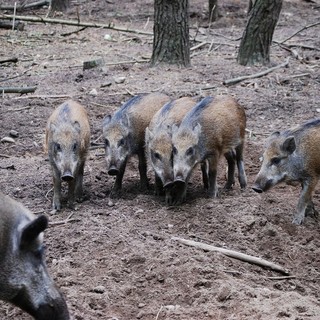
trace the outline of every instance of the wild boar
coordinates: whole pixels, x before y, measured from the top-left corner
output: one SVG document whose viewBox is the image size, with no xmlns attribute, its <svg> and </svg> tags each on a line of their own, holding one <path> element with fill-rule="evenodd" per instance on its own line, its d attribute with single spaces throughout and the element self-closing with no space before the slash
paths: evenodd
<svg viewBox="0 0 320 320">
<path fill-rule="evenodd" d="M 53 201 L 53 210 L 61 211 L 61 182 L 64 181 L 68 183 L 68 207 L 74 208 L 75 199 L 81 200 L 83 195 L 83 180 L 84 168 L 90 142 L 90 127 L 87 113 L 84 107 L 75 101 L 68 100 L 54 110 L 47 122 L 45 140 L 45 150 L 48 154 L 52 170 L 54 190 Z"/>
<path fill-rule="evenodd" d="M 302 224 L 307 213 L 315 213 L 312 198 L 313 192 L 319 179 L 320 173 L 320 119 L 315 119 L 306 122 L 303 124 L 285 131 L 279 132 L 274 132 L 269 138 L 263 156 L 263 161 L 259 172 L 253 186 L 253 190 L 260 193 L 268 190 L 279 183 L 284 182 L 291 184 L 296 182 L 300 182 L 302 186 L 302 190 L 299 199 L 296 212 L 293 219 L 294 224 Z"/>
<path fill-rule="evenodd" d="M 146 128 L 146 150 L 148 162 L 155 172 L 155 191 L 158 196 L 163 192 L 163 187 L 166 192 L 166 202 L 170 205 L 172 199 L 177 198 L 171 194 L 177 191 L 173 189 L 173 180 L 174 182 L 172 159 L 172 125 L 175 124 L 179 125 L 182 119 L 185 115 L 196 103 L 192 98 L 184 97 L 179 99 L 168 102 L 154 115 L 150 123 L 149 127 Z"/>
<path fill-rule="evenodd" d="M 0 295 L 0 299 L 12 303 L 25 311 L 38 320 L 69 320 L 69 314 L 66 302 L 51 278 L 48 273 L 44 259 L 43 236 L 43 232 L 46 228 L 48 224 L 47 217 L 43 215 L 36 217 L 20 203 L 5 195 L 0 192 Z"/>
<path fill-rule="evenodd" d="M 140 184 L 142 190 L 148 189 L 147 169 L 145 153 L 145 129 L 149 124 L 153 116 L 169 99 L 167 95 L 159 93 L 153 93 L 145 95 L 139 95 L 132 98 L 120 107 L 113 116 L 107 115 L 103 121 L 103 135 L 105 147 L 105 156 L 108 169 L 108 174 L 116 176 L 115 182 L 110 195 L 118 195 L 122 186 L 122 181 L 126 166 L 127 160 L 133 155 L 138 155 L 139 162 Z"/>
<path fill-rule="evenodd" d="M 175 204 L 181 203 L 185 198 L 186 187 L 189 179 L 194 168 L 198 163 L 203 163 L 202 167 L 205 186 L 208 188 L 208 195 L 212 197 L 216 197 L 218 193 L 217 182 L 217 165 L 222 154 L 227 159 L 228 167 L 228 174 L 227 181 L 224 188 L 229 189 L 234 185 L 235 166 L 237 163 L 239 184 L 242 189 L 246 187 L 247 183 L 243 160 L 243 150 L 245 137 L 246 119 L 244 108 L 238 104 L 236 100 L 228 96 L 214 97 L 206 97 L 192 108 L 183 119 L 179 127 L 173 125 L 173 134 L 172 138 L 173 148 L 173 167 L 175 184 L 179 185 L 185 186 L 180 198 L 175 200 Z"/>
</svg>

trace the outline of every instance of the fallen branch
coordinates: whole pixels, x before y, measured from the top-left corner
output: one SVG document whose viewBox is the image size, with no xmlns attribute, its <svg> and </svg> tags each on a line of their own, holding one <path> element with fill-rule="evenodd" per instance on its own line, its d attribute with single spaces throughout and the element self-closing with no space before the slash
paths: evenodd
<svg viewBox="0 0 320 320">
<path fill-rule="evenodd" d="M 10 62 L 17 63 L 18 62 L 18 58 L 14 57 L 10 58 L 0 60 L 0 64 Z"/>
<path fill-rule="evenodd" d="M 88 27 L 106 29 L 110 29 L 121 32 L 134 33 L 146 35 L 153 35 L 153 33 L 138 30 L 128 29 L 112 26 L 111 23 L 107 24 L 98 23 L 84 22 L 77 21 L 73 20 L 63 20 L 59 19 L 47 18 L 28 16 L 26 16 L 4 15 L 0 17 L 3 19 L 12 19 L 14 18 L 18 20 L 39 23 L 45 23 L 58 24 L 75 26 L 80 27 Z"/>
<path fill-rule="evenodd" d="M 258 78 L 270 73 L 280 68 L 285 67 L 289 64 L 289 57 L 285 62 L 276 66 L 263 71 L 255 74 L 245 76 L 241 76 L 236 78 L 230 79 L 223 81 L 223 84 L 226 85 L 232 85 L 248 79 Z"/>
<path fill-rule="evenodd" d="M 36 91 L 37 87 L 0 87 L 0 93 L 18 93 L 23 94 L 35 92 L 35 89 Z"/>
<path fill-rule="evenodd" d="M 245 254 L 239 252 L 218 247 L 217 247 L 199 242 L 198 242 L 177 237 L 172 237 L 171 239 L 179 242 L 186 245 L 191 246 L 208 251 L 212 251 L 219 252 L 227 256 L 253 264 L 260 265 L 258 266 L 266 267 L 278 272 L 282 273 L 286 275 L 289 275 L 289 271 L 278 265 L 263 259 Z"/>
<path fill-rule="evenodd" d="M 0 28 L 5 29 L 23 31 L 24 29 L 25 24 L 22 22 L 18 21 L 10 22 L 0 21 Z"/>
<path fill-rule="evenodd" d="M 295 276 L 281 276 L 277 277 L 267 277 L 268 279 L 273 280 L 283 280 L 294 279 L 297 277 Z"/>
<path fill-rule="evenodd" d="M 0 10 L 15 10 L 20 11 L 26 9 L 37 8 L 41 7 L 45 5 L 49 5 L 50 3 L 50 1 L 48 0 L 42 0 L 33 3 L 27 4 L 17 5 L 16 7 L 14 6 L 8 6 L 4 5 L 0 6 Z"/>
<path fill-rule="evenodd" d="M 282 44 L 292 38 L 299 33 L 307 29 L 314 27 L 318 25 L 320 25 L 320 22 L 319 22 L 305 26 L 294 33 L 289 37 L 284 40 L 278 43 Z"/>
<path fill-rule="evenodd" d="M 67 223 L 80 221 L 80 219 L 74 218 L 72 219 L 73 214 L 75 213 L 73 211 L 66 219 L 61 221 L 49 222 L 49 227 L 57 226 L 59 225 L 63 225 Z"/>
</svg>

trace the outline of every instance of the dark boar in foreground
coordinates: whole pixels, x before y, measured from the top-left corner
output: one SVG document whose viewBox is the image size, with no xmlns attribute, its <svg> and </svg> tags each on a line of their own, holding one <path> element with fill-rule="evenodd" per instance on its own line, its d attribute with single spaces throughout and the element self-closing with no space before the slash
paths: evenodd
<svg viewBox="0 0 320 320">
<path fill-rule="evenodd" d="M 187 183 L 195 166 L 201 162 L 203 165 L 203 171 L 207 169 L 207 175 L 203 174 L 205 187 L 208 187 L 208 195 L 212 197 L 216 197 L 218 192 L 216 178 L 217 180 L 217 165 L 222 154 L 226 157 L 228 164 L 228 176 L 224 189 L 230 189 L 234 183 L 235 167 L 237 163 L 240 187 L 245 189 L 247 182 L 243 160 L 243 149 L 245 136 L 246 120 L 245 110 L 231 97 L 225 97 L 207 97 L 193 107 L 191 111 L 184 117 L 179 127 L 173 127 L 173 165 L 175 184 L 184 186 L 185 191 L 180 198 L 176 199 L 175 203 L 178 204 L 184 201 Z"/>
<path fill-rule="evenodd" d="M 301 125 L 286 131 L 273 133 L 268 139 L 266 148 L 263 155 L 263 161 L 259 172 L 254 183 L 253 190 L 259 193 L 266 191 L 281 182 L 285 182 L 289 183 L 296 182 L 301 182 L 302 189 L 298 203 L 297 210 L 293 219 L 293 224 L 301 224 L 304 220 L 306 213 L 311 213 L 314 209 L 312 201 L 312 194 L 320 177 L 320 119 L 315 119 L 307 122 Z"/>
<path fill-rule="evenodd" d="M 45 149 L 48 153 L 50 162 L 52 169 L 54 189 L 53 202 L 53 210 L 61 210 L 61 182 L 64 181 L 68 183 L 68 206 L 73 209 L 75 199 L 81 200 L 83 192 L 83 180 L 84 166 L 90 143 L 90 127 L 87 113 L 84 107 L 75 101 L 69 100 L 58 107 L 49 118 L 46 126 Z"/>
<path fill-rule="evenodd" d="M 139 161 L 140 184 L 142 189 L 148 189 L 147 169 L 145 153 L 145 129 L 149 124 L 153 116 L 165 103 L 169 101 L 169 97 L 164 94 L 157 93 L 136 96 L 132 98 L 119 108 L 113 116 L 107 115 L 103 121 L 103 135 L 105 146 L 105 154 L 108 170 L 108 174 L 117 176 L 111 194 L 118 194 L 122 186 L 122 181 L 126 166 L 127 160 L 133 155 L 138 155 Z"/>
<path fill-rule="evenodd" d="M 0 192 L 0 299 L 14 304 L 33 316 L 37 320 L 69 320 L 69 315 L 66 303 L 61 294 L 48 274 L 44 259 L 43 238 L 43 232 L 47 226 L 48 222 L 46 216 L 40 216 L 36 217 L 27 209 L 21 204 Z"/>
<path fill-rule="evenodd" d="M 188 97 L 184 97 L 179 99 L 168 102 L 155 114 L 151 121 L 149 126 L 146 130 L 146 150 L 148 161 L 155 173 L 155 189 L 157 196 L 162 193 L 164 187 L 166 194 L 166 203 L 170 205 L 173 198 L 171 193 L 175 192 L 172 188 L 174 179 L 172 157 L 172 125 L 175 124 L 179 125 L 182 119 L 189 110 L 196 104 L 194 100 Z"/>
</svg>

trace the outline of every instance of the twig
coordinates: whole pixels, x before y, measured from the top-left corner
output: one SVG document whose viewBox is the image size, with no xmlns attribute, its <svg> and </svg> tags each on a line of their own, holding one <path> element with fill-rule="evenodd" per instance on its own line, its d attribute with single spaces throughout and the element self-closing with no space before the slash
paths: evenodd
<svg viewBox="0 0 320 320">
<path fill-rule="evenodd" d="M 16 109 L 9 109 L 2 112 L 14 112 L 30 109 L 31 107 L 32 106 L 28 106 L 24 107 Z"/>
<path fill-rule="evenodd" d="M 10 158 L 11 156 L 4 154 L 0 154 L 0 157 L 6 158 Z"/>
<path fill-rule="evenodd" d="M 71 98 L 71 96 L 69 95 L 32 95 L 30 96 L 21 96 L 13 98 L 15 99 L 50 99 L 48 98 L 54 99 L 67 98 Z"/>
<path fill-rule="evenodd" d="M 0 93 L 18 93 L 23 94 L 30 93 L 34 92 L 37 88 L 37 87 L 4 87 L 0 87 Z"/>
<path fill-rule="evenodd" d="M 49 227 L 53 227 L 55 226 L 62 225 L 72 222 L 77 222 L 81 220 L 77 218 L 70 219 L 68 218 L 66 219 L 61 221 L 49 222 Z"/>
<path fill-rule="evenodd" d="M 146 35 L 153 35 L 153 33 L 147 32 L 145 31 L 129 29 L 112 26 L 111 23 L 107 24 L 97 23 L 87 22 L 83 22 L 72 20 L 65 20 L 49 18 L 45 18 L 29 16 L 15 16 L 16 20 L 28 21 L 32 22 L 45 23 L 58 24 L 75 26 L 82 27 L 88 27 L 106 29 L 110 29 L 121 32 L 134 33 Z M 0 17 L 3 19 L 13 19 L 14 15 L 4 15 Z"/>
<path fill-rule="evenodd" d="M 163 306 L 162 304 L 156 316 L 155 320 L 158 320 L 161 310 L 162 312 Z"/>
<path fill-rule="evenodd" d="M 16 57 L 12 57 L 14 58 L 9 58 L 0 60 L 0 64 L 10 62 L 17 63 L 18 62 L 18 58 Z"/>
<path fill-rule="evenodd" d="M 187 240 L 182 238 L 174 237 L 171 238 L 171 239 L 179 242 L 186 245 L 191 246 L 208 251 L 212 251 L 219 252 L 227 256 L 240 260 L 250 263 L 269 268 L 273 270 L 284 274 L 289 275 L 289 271 L 278 265 L 263 259 L 245 254 L 239 252 L 218 247 L 191 240 Z"/>
<path fill-rule="evenodd" d="M 49 5 L 50 3 L 50 1 L 46 0 L 42 0 L 33 3 L 16 6 L 16 9 L 17 11 L 27 9 L 41 7 L 45 5 Z M 15 6 L 8 6 L 2 5 L 1 7 L 0 5 L 0 10 L 14 10 L 15 8 Z"/>
<path fill-rule="evenodd" d="M 293 276 L 287 276 L 271 277 L 267 277 L 268 279 L 273 280 L 283 280 L 294 279 L 297 277 L 295 276 L 291 275 Z"/>
<path fill-rule="evenodd" d="M 241 76 L 236 78 L 225 80 L 223 82 L 224 85 L 231 85 L 235 84 L 244 80 L 256 78 L 261 77 L 276 70 L 280 68 L 285 67 L 289 64 L 289 58 L 287 58 L 287 60 L 283 63 L 276 66 L 263 71 L 255 74 L 245 76 Z"/>
<path fill-rule="evenodd" d="M 79 29 L 71 32 L 63 33 L 60 35 L 64 37 L 69 36 L 73 34 L 78 33 L 88 28 L 86 27 L 82 27 Z"/>
<path fill-rule="evenodd" d="M 311 28 L 315 26 L 320 25 L 320 22 L 319 22 L 305 26 L 294 33 L 289 37 L 284 40 L 279 42 L 281 44 L 282 44 L 292 38 L 296 35 L 304 30 L 309 29 L 307 28 Z"/>
</svg>

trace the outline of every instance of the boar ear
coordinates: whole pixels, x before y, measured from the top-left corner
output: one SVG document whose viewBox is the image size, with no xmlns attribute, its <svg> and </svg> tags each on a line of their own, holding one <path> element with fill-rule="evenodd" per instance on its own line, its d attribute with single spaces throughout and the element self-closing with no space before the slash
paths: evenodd
<svg viewBox="0 0 320 320">
<path fill-rule="evenodd" d="M 104 126 L 110 123 L 111 119 L 111 115 L 106 115 L 103 120 L 103 126 Z"/>
<path fill-rule="evenodd" d="M 280 134 L 280 132 L 278 131 L 273 132 L 270 136 L 270 137 L 275 138 L 279 136 Z"/>
<path fill-rule="evenodd" d="M 75 121 L 74 124 L 74 126 L 78 133 L 82 132 L 81 131 L 80 123 L 77 121 Z"/>
<path fill-rule="evenodd" d="M 178 131 L 179 127 L 175 122 L 171 127 L 171 130 L 172 134 Z"/>
<path fill-rule="evenodd" d="M 296 144 L 294 136 L 289 136 L 283 143 L 281 147 L 281 149 L 289 154 L 291 154 L 295 151 L 296 147 Z"/>
<path fill-rule="evenodd" d="M 39 235 L 42 232 L 47 228 L 48 224 L 48 219 L 46 216 L 42 215 L 32 221 L 23 228 L 21 237 L 21 241 L 20 245 L 25 245 L 29 244 L 35 240 Z"/>
<path fill-rule="evenodd" d="M 123 117 L 121 118 L 121 122 L 123 126 L 128 127 L 130 126 L 130 121 L 128 116 L 129 115 L 125 113 Z"/>
<path fill-rule="evenodd" d="M 57 127 L 55 123 L 53 122 L 52 121 L 49 125 L 49 129 L 51 132 L 55 132 Z"/>
<path fill-rule="evenodd" d="M 145 135 L 146 139 L 144 140 L 148 141 L 152 139 L 153 139 L 154 135 L 153 135 L 152 131 L 149 130 L 149 127 L 147 127 L 145 133 Z"/>
<path fill-rule="evenodd" d="M 193 127 L 193 130 L 197 135 L 201 133 L 201 127 L 200 123 L 196 123 Z"/>
</svg>

